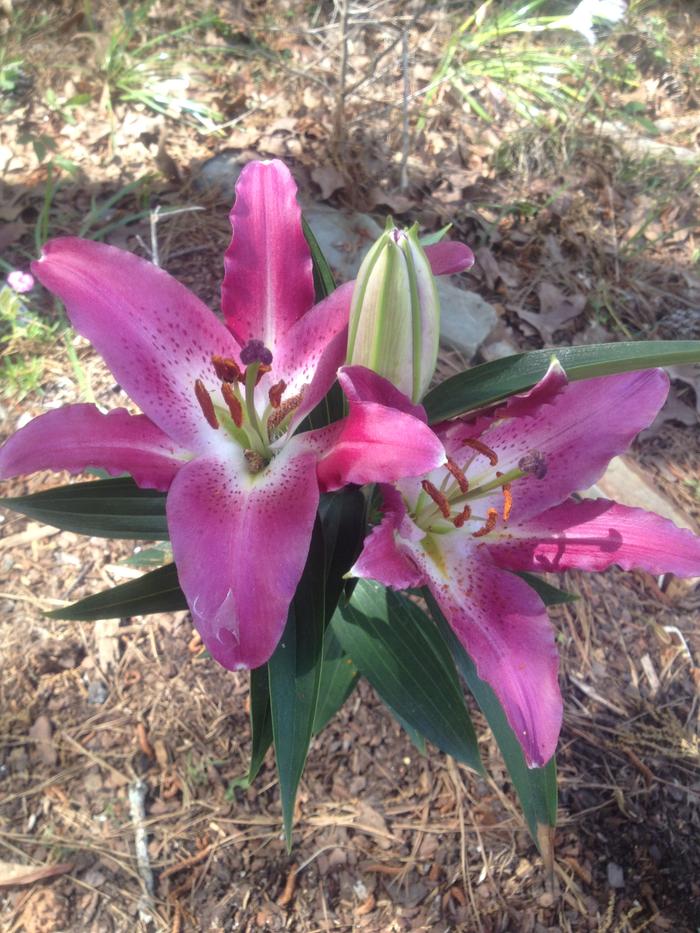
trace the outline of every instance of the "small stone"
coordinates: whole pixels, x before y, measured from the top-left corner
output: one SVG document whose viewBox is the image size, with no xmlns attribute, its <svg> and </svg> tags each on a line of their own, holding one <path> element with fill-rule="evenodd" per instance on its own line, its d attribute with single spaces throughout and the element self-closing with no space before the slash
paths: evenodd
<svg viewBox="0 0 700 933">
<path fill-rule="evenodd" d="M 194 177 L 194 186 L 201 191 L 210 191 L 220 193 L 222 199 L 229 203 L 233 201 L 235 186 L 245 163 L 239 160 L 241 155 L 235 150 L 225 149 L 203 163 Z"/>
<path fill-rule="evenodd" d="M 473 358 L 498 322 L 496 310 L 476 293 L 463 290 L 447 279 L 441 277 L 436 280 L 441 304 L 441 338 L 443 342 L 456 348 L 469 360 Z"/>
<path fill-rule="evenodd" d="M 624 885 L 624 871 L 620 866 L 613 862 L 609 862 L 607 865 L 607 876 L 609 885 L 613 888 L 622 888 Z"/>
<path fill-rule="evenodd" d="M 355 278 L 361 262 L 365 254 L 382 233 L 381 227 L 368 215 L 355 212 L 348 212 L 321 205 L 313 205 L 304 209 L 304 216 L 332 270 L 337 283 L 341 284 Z"/>
<path fill-rule="evenodd" d="M 94 680 L 90 681 L 88 688 L 87 702 L 92 705 L 101 705 L 107 700 L 108 694 L 108 689 L 104 682 L 98 678 Z"/>
</svg>

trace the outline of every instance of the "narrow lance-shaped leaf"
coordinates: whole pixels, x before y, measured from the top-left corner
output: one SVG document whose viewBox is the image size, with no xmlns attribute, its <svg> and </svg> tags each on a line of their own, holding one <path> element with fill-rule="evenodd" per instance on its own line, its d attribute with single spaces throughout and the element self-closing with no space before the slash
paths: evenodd
<svg viewBox="0 0 700 933">
<path fill-rule="evenodd" d="M 410 726 L 442 750 L 477 770 L 482 770 L 475 733 L 466 707 L 453 662 L 432 620 L 411 600 L 372 581 L 359 580 L 348 605 L 340 604 L 331 622 L 333 630 L 343 647 L 383 700 Z"/>
<path fill-rule="evenodd" d="M 290 607 L 287 623 L 280 641 L 268 664 L 272 730 L 279 781 L 285 835 L 288 847 L 291 847 L 291 834 L 296 793 L 306 760 L 313 731 L 319 692 L 325 618 L 325 554 L 322 526 L 317 518 L 304 573 Z"/>
<path fill-rule="evenodd" d="M 495 403 L 511 395 L 531 388 L 544 376 L 553 356 L 557 357 L 571 381 L 617 373 L 700 361 L 700 341 L 638 341 L 584 346 L 551 348 L 523 353 L 480 365 L 447 379 L 428 393 L 423 401 L 431 423 L 442 421 Z"/>
<path fill-rule="evenodd" d="M 250 671 L 250 712 L 251 734 L 251 757 L 247 778 L 244 783 L 247 787 L 254 781 L 261 767 L 267 751 L 273 741 L 269 688 L 268 668 L 267 664 Z"/>
<path fill-rule="evenodd" d="M 55 618 L 86 621 L 111 618 L 120 618 L 157 612 L 171 612 L 187 609 L 187 603 L 179 585 L 176 566 L 172 563 L 145 574 L 139 578 L 85 598 L 71 605 L 48 613 L 50 617 Z"/>
<path fill-rule="evenodd" d="M 154 490 L 139 488 L 129 476 L 120 478 L 77 483 L 54 488 L 29 495 L 0 499 L 0 505 L 10 508 L 38 521 L 66 530 L 88 535 L 112 538 L 160 540 L 169 538 L 165 513 L 165 494 Z"/>
<path fill-rule="evenodd" d="M 544 858 L 551 861 L 551 828 L 555 826 L 557 805 L 556 766 L 554 757 L 544 768 L 528 768 L 519 743 L 508 723 L 504 712 L 492 689 L 477 676 L 475 665 L 454 634 L 429 590 L 425 588 L 422 592 L 441 634 L 453 655 L 458 669 L 481 708 L 493 732 L 521 803 L 528 827 Z"/>
<path fill-rule="evenodd" d="M 349 655 L 344 651 L 330 625 L 324 634 L 324 648 L 318 702 L 313 727 L 313 734 L 321 732 L 335 715 L 351 694 L 359 678 L 359 671 Z"/>
</svg>

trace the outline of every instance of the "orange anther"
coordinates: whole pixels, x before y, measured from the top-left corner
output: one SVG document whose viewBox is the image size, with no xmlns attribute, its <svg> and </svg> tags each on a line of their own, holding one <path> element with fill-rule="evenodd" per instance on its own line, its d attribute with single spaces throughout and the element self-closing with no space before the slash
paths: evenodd
<svg viewBox="0 0 700 933">
<path fill-rule="evenodd" d="M 491 466 L 495 466 L 498 462 L 498 456 L 494 451 L 480 440 L 473 438 L 468 438 L 463 441 L 464 446 L 468 446 L 487 457 L 489 459 Z"/>
<path fill-rule="evenodd" d="M 222 394 L 236 427 L 241 428 L 243 421 L 243 406 L 228 382 L 224 382 L 221 387 Z"/>
<path fill-rule="evenodd" d="M 456 480 L 462 493 L 466 493 L 469 488 L 469 483 L 464 473 L 461 469 L 451 458 L 447 458 L 446 466 L 448 470 Z"/>
<path fill-rule="evenodd" d="M 286 381 L 281 380 L 271 387 L 268 394 L 270 403 L 273 409 L 278 409 L 280 406 L 283 393 L 287 386 Z"/>
<path fill-rule="evenodd" d="M 449 519 L 450 515 L 450 508 L 448 500 L 446 496 L 436 488 L 434 484 L 428 480 L 423 480 L 421 483 L 423 489 L 435 503 L 444 517 Z"/>
<path fill-rule="evenodd" d="M 194 386 L 195 390 L 195 394 L 203 414 L 209 425 L 214 429 L 218 429 L 219 425 L 211 398 L 208 391 L 201 380 L 197 379 Z"/>
<path fill-rule="evenodd" d="M 484 526 L 477 531 L 472 533 L 472 537 L 481 537 L 486 535 L 494 529 L 498 518 L 498 511 L 494 508 L 489 508 L 487 514 L 487 518 Z"/>
<path fill-rule="evenodd" d="M 503 520 L 507 522 L 511 512 L 513 502 L 513 498 L 510 483 L 505 483 L 502 488 L 504 504 L 503 507 Z"/>
<path fill-rule="evenodd" d="M 212 362 L 216 375 L 222 382 L 231 383 L 241 381 L 242 377 L 241 369 L 235 361 L 229 358 L 225 358 L 218 355 L 213 355 Z"/>
</svg>

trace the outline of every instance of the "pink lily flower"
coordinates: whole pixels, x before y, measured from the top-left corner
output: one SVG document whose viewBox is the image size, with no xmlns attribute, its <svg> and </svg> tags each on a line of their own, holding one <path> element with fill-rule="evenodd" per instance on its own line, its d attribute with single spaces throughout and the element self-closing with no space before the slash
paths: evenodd
<svg viewBox="0 0 700 933">
<path fill-rule="evenodd" d="M 657 515 L 602 499 L 574 501 L 569 494 L 589 487 L 599 479 L 611 458 L 627 449 L 636 434 L 651 423 L 666 398 L 669 378 L 659 369 L 569 383 L 557 362 L 535 388 L 471 422 L 465 419 L 444 423 L 436 430 L 447 451 L 448 461 L 422 479 L 406 479 L 382 487 L 384 520 L 372 530 L 351 573 L 398 589 L 427 585 L 458 638 L 476 664 L 478 673 L 495 691 L 530 766 L 543 766 L 554 753 L 562 719 L 562 701 L 557 679 L 558 660 L 554 637 L 542 600 L 533 589 L 511 571 L 561 571 L 572 568 L 601 572 L 611 565 L 688 576 L 700 575 L 700 539 Z"/>
<path fill-rule="evenodd" d="M 222 298 L 225 326 L 196 296 L 161 269 L 129 253 L 91 241 L 67 237 L 50 241 L 31 269 L 38 280 L 64 302 L 72 324 L 104 358 L 118 382 L 145 414 L 132 415 L 122 408 L 103 414 L 93 405 L 75 404 L 41 415 L 9 439 L 0 451 L 0 479 L 43 469 L 79 471 L 98 465 L 114 476 L 128 471 L 140 486 L 167 491 L 167 518 L 179 579 L 204 644 L 220 663 L 230 669 L 259 666 L 269 658 L 279 639 L 306 560 L 320 493 L 350 483 L 393 481 L 408 473 L 420 474 L 444 461 L 444 449 L 421 415 L 391 408 L 392 386 L 358 366 L 337 370 L 344 359 L 352 283 L 345 284 L 315 306 L 311 256 L 303 235 L 295 183 L 283 162 L 251 163 L 241 172 L 231 219 L 234 237 L 226 253 Z M 337 376 L 350 401 L 348 417 L 326 429 L 294 434 L 303 419 L 327 393 Z M 433 254 L 436 272 L 460 271 L 472 257 L 451 244 Z"/>
</svg>

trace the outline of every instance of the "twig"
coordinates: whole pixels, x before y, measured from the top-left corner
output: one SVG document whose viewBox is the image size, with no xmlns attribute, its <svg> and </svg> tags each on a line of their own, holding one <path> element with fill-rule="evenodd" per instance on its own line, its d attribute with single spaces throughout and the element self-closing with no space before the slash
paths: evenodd
<svg viewBox="0 0 700 933">
<path fill-rule="evenodd" d="M 334 142 L 336 150 L 336 156 L 339 157 L 343 148 L 345 139 L 345 88 L 347 71 L 348 49 L 348 24 L 349 0 L 340 0 L 341 57 L 334 122 Z"/>
<path fill-rule="evenodd" d="M 144 781 L 139 779 L 130 784 L 128 794 L 132 822 L 134 826 L 135 844 L 138 873 L 143 883 L 145 891 L 139 901 L 139 913 L 141 921 L 148 924 L 152 918 L 151 914 L 154 898 L 154 880 L 149 857 L 147 843 L 147 833 L 145 825 L 145 802 L 147 787 Z"/>
<path fill-rule="evenodd" d="M 409 154 L 409 123 L 408 100 L 410 88 L 409 87 L 409 61 L 408 36 L 405 29 L 402 34 L 402 58 L 403 92 L 402 108 L 403 112 L 402 135 L 402 155 L 400 177 L 400 190 L 405 191 L 408 186 L 407 165 Z"/>
</svg>

